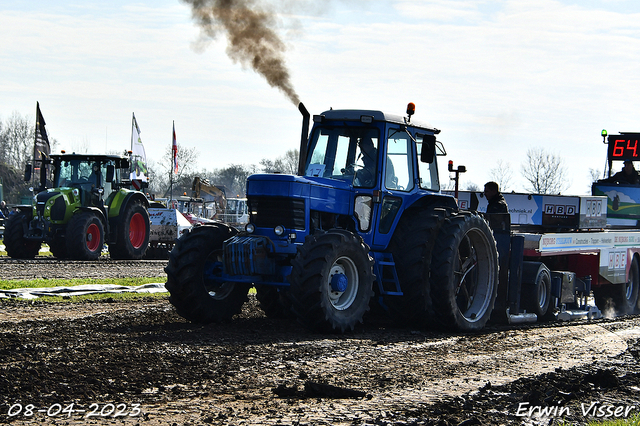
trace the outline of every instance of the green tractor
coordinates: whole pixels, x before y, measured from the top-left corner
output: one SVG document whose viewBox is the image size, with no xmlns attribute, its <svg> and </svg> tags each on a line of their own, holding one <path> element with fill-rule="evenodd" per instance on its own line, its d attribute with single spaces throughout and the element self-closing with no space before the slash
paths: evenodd
<svg viewBox="0 0 640 426">
<path fill-rule="evenodd" d="M 30 259 L 37 255 L 43 242 L 48 244 L 53 255 L 58 259 L 95 260 L 101 255 L 104 244 L 108 245 L 111 259 L 142 259 L 148 247 L 150 227 L 147 198 L 142 192 L 129 190 L 129 178 L 130 162 L 128 158 L 116 155 L 63 154 L 51 155 L 47 165 L 39 169 L 41 187 L 35 190 L 32 204 L 17 206 L 18 210 L 11 214 L 5 225 L 4 242 L 7 253 L 11 258 Z M 25 180 L 31 180 L 32 168 L 28 165 L 25 171 Z"/>
</svg>

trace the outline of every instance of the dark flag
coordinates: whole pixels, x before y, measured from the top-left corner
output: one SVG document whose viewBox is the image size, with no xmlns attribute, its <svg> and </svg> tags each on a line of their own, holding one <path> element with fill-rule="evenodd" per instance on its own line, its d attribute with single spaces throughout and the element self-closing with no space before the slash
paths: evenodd
<svg viewBox="0 0 640 426">
<path fill-rule="evenodd" d="M 43 167 L 47 170 L 47 165 L 46 160 L 48 160 L 50 153 L 50 146 L 45 126 L 46 124 L 39 107 L 39 102 L 37 102 L 36 121 L 35 135 L 34 158 L 33 164 L 34 172 L 33 174 L 35 183 L 39 181 L 42 188 L 46 187 L 46 180 L 48 176 L 48 173 L 42 173 L 41 171 Z"/>
</svg>

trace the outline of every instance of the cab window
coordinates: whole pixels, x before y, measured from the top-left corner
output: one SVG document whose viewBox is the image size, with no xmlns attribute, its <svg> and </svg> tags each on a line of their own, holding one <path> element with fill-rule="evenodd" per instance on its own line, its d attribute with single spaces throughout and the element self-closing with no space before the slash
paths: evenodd
<svg viewBox="0 0 640 426">
<path fill-rule="evenodd" d="M 420 188 L 433 191 L 439 191 L 440 187 L 437 168 L 436 157 L 434 156 L 430 162 L 426 162 L 418 161 L 419 167 L 419 182 Z M 423 135 L 419 134 L 416 134 L 416 141 L 418 158 L 420 158 L 420 154 L 422 151 L 424 139 Z"/>
<path fill-rule="evenodd" d="M 404 131 L 400 129 L 390 129 L 389 133 L 387 149 L 385 173 L 385 187 L 389 189 L 404 191 L 410 191 L 414 186 L 412 159 L 411 151 L 412 141 L 409 135 Z"/>
</svg>

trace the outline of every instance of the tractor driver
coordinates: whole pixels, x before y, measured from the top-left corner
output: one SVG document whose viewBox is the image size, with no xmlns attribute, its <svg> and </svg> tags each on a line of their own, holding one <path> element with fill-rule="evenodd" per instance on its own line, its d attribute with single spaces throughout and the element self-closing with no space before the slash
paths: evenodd
<svg viewBox="0 0 640 426">
<path fill-rule="evenodd" d="M 360 186 L 369 187 L 373 187 L 375 184 L 377 157 L 377 148 L 375 147 L 371 137 L 366 136 L 360 139 L 359 145 L 361 152 L 359 156 L 362 160 L 363 168 L 356 173 L 356 177 Z M 392 189 L 396 189 L 398 180 L 395 175 L 393 163 L 387 155 L 386 168 L 387 166 L 385 182 L 387 188 Z"/>
<path fill-rule="evenodd" d="M 370 187 L 374 186 L 375 182 L 377 158 L 377 150 L 371 138 L 372 137 L 365 136 L 359 140 L 360 153 L 358 157 L 362 159 L 363 168 L 357 171 L 355 177 L 359 186 Z"/>
</svg>

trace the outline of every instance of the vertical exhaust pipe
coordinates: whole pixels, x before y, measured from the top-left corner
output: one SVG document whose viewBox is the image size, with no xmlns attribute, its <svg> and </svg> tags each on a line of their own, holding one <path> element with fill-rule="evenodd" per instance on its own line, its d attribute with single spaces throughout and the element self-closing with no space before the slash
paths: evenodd
<svg viewBox="0 0 640 426">
<path fill-rule="evenodd" d="M 299 110 L 303 116 L 302 130 L 300 146 L 299 153 L 299 158 L 298 175 L 303 176 L 305 173 L 305 167 L 308 148 L 309 129 L 310 121 L 310 115 L 308 111 L 301 101 L 298 106 Z"/>
</svg>

